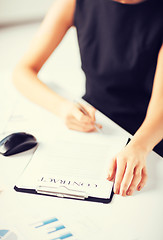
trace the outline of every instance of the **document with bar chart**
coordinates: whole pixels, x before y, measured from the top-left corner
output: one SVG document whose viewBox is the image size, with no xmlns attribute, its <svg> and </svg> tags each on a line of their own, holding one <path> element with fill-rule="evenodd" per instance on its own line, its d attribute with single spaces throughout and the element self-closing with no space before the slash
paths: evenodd
<svg viewBox="0 0 163 240">
<path fill-rule="evenodd" d="M 32 222 L 34 223 L 29 224 L 30 229 L 33 234 L 39 240 L 78 240 L 65 224 L 56 217 L 50 217 L 52 218 L 43 219 L 38 221 Z"/>
<path fill-rule="evenodd" d="M 47 217 L 43 218 L 41 217 L 33 218 L 26 215 L 25 214 L 25 221 L 21 223 L 20 224 L 20 219 L 18 220 L 15 219 L 15 222 L 5 220 L 7 221 L 0 220 L 0 240 L 37 240 L 79 240 L 75 235 L 67 224 L 61 219 L 57 217 Z"/>
</svg>

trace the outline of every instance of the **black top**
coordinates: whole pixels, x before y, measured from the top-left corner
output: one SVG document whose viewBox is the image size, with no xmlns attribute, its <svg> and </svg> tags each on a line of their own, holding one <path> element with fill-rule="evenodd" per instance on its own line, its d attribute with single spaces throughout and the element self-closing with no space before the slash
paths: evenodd
<svg viewBox="0 0 163 240">
<path fill-rule="evenodd" d="M 136 4 L 124 4 L 110 0 L 76 0 L 76 8 L 74 21 L 77 31 L 82 64 L 82 68 L 86 76 L 86 92 L 83 98 L 123 128 L 132 134 L 134 134 L 144 120 L 151 94 L 156 66 L 158 53 L 163 42 L 163 0 L 149 0 Z M 163 156 L 163 143 L 162 141 L 157 152 Z"/>
</svg>

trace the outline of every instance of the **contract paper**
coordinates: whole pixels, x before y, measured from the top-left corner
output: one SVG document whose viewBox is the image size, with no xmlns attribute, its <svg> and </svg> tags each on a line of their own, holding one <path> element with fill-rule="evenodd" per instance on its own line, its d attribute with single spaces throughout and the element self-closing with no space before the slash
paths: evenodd
<svg viewBox="0 0 163 240">
<path fill-rule="evenodd" d="M 94 133 L 88 137 L 88 135 L 79 133 L 65 138 L 65 135 L 58 140 L 53 138 L 52 141 L 45 143 L 39 145 L 34 154 L 31 160 L 16 184 L 17 188 L 32 189 L 53 189 L 55 193 L 56 191 L 67 193 L 70 191 L 74 192 L 85 193 L 85 197 L 109 198 L 114 183 L 108 181 L 107 178 L 109 164 L 114 155 L 124 147 L 126 139 L 121 139 L 117 137 L 107 136 L 102 136 L 98 133 Z"/>
</svg>

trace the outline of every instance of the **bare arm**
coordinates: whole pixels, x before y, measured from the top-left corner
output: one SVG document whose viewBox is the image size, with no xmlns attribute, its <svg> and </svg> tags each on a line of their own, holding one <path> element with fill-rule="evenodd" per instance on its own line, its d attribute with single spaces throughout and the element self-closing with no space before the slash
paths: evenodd
<svg viewBox="0 0 163 240">
<path fill-rule="evenodd" d="M 74 20 L 74 15 L 76 0 L 56 0 L 50 9 L 40 27 L 34 38 L 28 50 L 22 59 L 17 65 L 13 74 L 13 81 L 18 90 L 24 94 L 28 98 L 32 101 L 38 104 L 62 118 L 70 129 L 81 131 L 94 131 L 95 129 L 94 123 L 95 119 L 95 109 L 90 107 L 87 109 L 90 113 L 91 118 L 86 116 L 72 103 L 59 95 L 46 86 L 45 84 L 38 79 L 38 73 L 41 68 L 46 61 L 59 44 L 69 28 L 73 26 Z"/>
<path fill-rule="evenodd" d="M 154 81 L 152 94 L 149 105 L 147 111 L 146 117 L 143 123 L 134 136 L 131 141 L 112 161 L 109 172 L 109 180 L 115 179 L 114 192 L 123 196 L 128 195 L 132 195 L 135 189 L 140 190 L 142 189 L 146 182 L 147 177 L 146 164 L 146 158 L 149 152 L 162 140 L 163 136 L 163 66 L 163 46 L 162 46 L 159 53 Z"/>
<path fill-rule="evenodd" d="M 150 151 L 162 140 L 163 136 L 163 46 L 162 44 L 158 57 L 157 67 L 155 76 L 152 94 L 148 108 L 145 120 L 140 128 L 135 135 L 133 140 L 133 144 L 135 144 L 135 142 L 139 141 L 142 147 L 143 146 L 148 152 Z"/>
<path fill-rule="evenodd" d="M 59 116 L 63 114 L 60 110 L 61 108 L 58 106 L 65 100 L 50 89 L 38 79 L 37 75 L 39 71 L 48 58 L 58 45 L 59 44 L 69 28 L 72 26 L 73 22 L 74 9 L 75 5 L 75 0 L 56 0 L 53 5 L 50 9 L 40 27 L 38 31 L 34 37 L 28 50 L 22 59 L 18 64 L 15 69 L 13 76 L 14 83 L 19 90 L 27 97 L 31 100 L 40 105 L 51 111 Z"/>
</svg>

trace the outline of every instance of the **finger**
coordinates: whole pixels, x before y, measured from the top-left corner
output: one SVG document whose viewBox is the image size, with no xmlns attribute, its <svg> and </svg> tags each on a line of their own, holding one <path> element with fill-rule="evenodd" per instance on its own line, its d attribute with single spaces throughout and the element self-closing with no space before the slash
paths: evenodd
<svg viewBox="0 0 163 240">
<path fill-rule="evenodd" d="M 91 124 L 87 124 L 82 122 L 80 122 L 73 117 L 71 116 L 72 117 L 68 117 L 66 120 L 66 124 L 69 129 L 83 132 L 88 132 L 95 131 L 95 126 Z"/>
<path fill-rule="evenodd" d="M 137 186 L 140 182 L 142 177 L 141 172 L 143 171 L 139 168 L 135 168 L 133 178 L 129 187 L 126 194 L 128 195 L 132 195 Z"/>
<path fill-rule="evenodd" d="M 140 182 L 137 187 L 138 192 L 139 191 L 143 188 L 146 183 L 148 176 L 147 175 L 147 171 L 145 166 L 142 170 L 142 177 Z"/>
<path fill-rule="evenodd" d="M 80 124 L 76 121 L 72 121 L 74 122 L 70 122 L 67 124 L 68 128 L 74 130 L 84 132 L 88 132 L 95 131 L 95 127 L 93 126 L 89 126 L 81 124 Z"/>
<path fill-rule="evenodd" d="M 99 128 L 101 129 L 102 127 L 102 125 L 97 123 L 95 125 Z"/>
<path fill-rule="evenodd" d="M 89 113 L 87 113 L 87 111 L 80 110 L 78 107 L 74 106 L 72 113 L 72 114 L 76 120 L 77 119 L 79 122 L 92 123 L 93 125 L 94 121 L 93 123 L 92 120 L 90 116 L 89 117 Z"/>
<path fill-rule="evenodd" d="M 95 123 L 94 125 L 97 131 L 99 131 L 99 128 L 101 130 L 102 129 L 102 125 L 100 124 Z"/>
<path fill-rule="evenodd" d="M 82 112 L 80 113 L 83 113 L 83 117 L 81 114 L 79 117 L 76 115 L 75 115 L 77 119 L 81 122 L 92 123 L 94 126 L 95 124 L 96 131 L 99 131 L 97 130 L 102 128 L 102 125 L 100 124 L 95 123 L 95 113 L 96 109 L 93 107 L 89 105 L 86 105 L 84 106 L 80 104 L 79 106 L 77 105 L 78 110 Z"/>
<path fill-rule="evenodd" d="M 90 131 L 95 131 L 96 129 L 95 125 L 91 122 L 87 122 L 79 121 L 75 119 L 73 119 L 73 122 L 77 125 L 83 130 L 81 131 L 87 131 L 85 132 Z"/>
<path fill-rule="evenodd" d="M 125 165 L 124 162 L 117 158 L 117 169 L 115 178 L 114 191 L 115 194 L 119 194 L 120 190 L 120 186 L 123 178 L 126 167 L 126 163 Z"/>
<path fill-rule="evenodd" d="M 133 170 L 131 165 L 127 165 L 126 170 L 124 174 L 124 175 L 121 185 L 120 189 L 120 193 L 122 196 L 126 196 L 126 192 L 132 180 L 133 176 Z"/>
<path fill-rule="evenodd" d="M 95 122 L 95 115 L 96 109 L 92 106 L 88 105 L 84 105 L 86 106 L 82 106 L 85 108 L 89 115 L 92 121 Z"/>
<path fill-rule="evenodd" d="M 70 123 L 72 124 L 69 124 L 68 128 L 71 130 L 73 130 L 83 132 L 91 132 L 95 131 L 95 128 L 94 127 L 90 128 L 88 128 L 78 125 L 74 124 Z"/>
<path fill-rule="evenodd" d="M 74 107 L 72 110 L 72 116 L 76 119 L 81 122 L 85 120 L 85 116 L 88 121 L 89 117 L 85 115 L 81 110 L 80 112 L 80 109 L 75 106 Z"/>
<path fill-rule="evenodd" d="M 114 157 L 111 162 L 110 167 L 109 165 L 108 178 L 106 178 L 110 181 L 114 179 L 116 172 L 117 165 L 116 162 L 116 157 Z"/>
<path fill-rule="evenodd" d="M 96 109 L 92 106 L 88 106 L 90 105 L 86 106 L 86 110 L 89 114 L 90 117 L 92 121 L 92 123 L 94 123 L 96 127 L 101 129 L 102 127 L 102 125 L 97 123 L 94 122 L 96 122 L 95 115 Z"/>
</svg>

